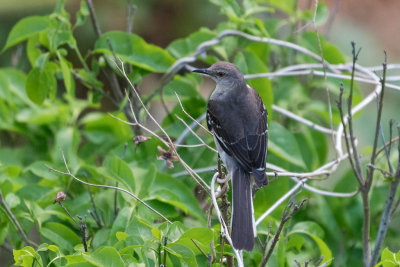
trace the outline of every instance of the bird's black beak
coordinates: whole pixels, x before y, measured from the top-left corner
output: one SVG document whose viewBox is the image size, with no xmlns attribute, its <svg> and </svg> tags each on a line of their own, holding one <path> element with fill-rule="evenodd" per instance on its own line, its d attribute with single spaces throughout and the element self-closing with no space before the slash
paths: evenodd
<svg viewBox="0 0 400 267">
<path fill-rule="evenodd" d="M 209 75 L 208 69 L 196 69 L 192 71 L 198 73 L 202 74 Z"/>
</svg>

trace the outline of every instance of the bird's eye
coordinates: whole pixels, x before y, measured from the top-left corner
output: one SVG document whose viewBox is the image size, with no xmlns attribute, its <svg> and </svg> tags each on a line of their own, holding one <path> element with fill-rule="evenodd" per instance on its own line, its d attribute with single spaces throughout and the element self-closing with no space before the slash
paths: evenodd
<svg viewBox="0 0 400 267">
<path fill-rule="evenodd" d="M 217 72 L 217 75 L 220 77 L 222 77 L 226 74 L 223 72 Z"/>
</svg>

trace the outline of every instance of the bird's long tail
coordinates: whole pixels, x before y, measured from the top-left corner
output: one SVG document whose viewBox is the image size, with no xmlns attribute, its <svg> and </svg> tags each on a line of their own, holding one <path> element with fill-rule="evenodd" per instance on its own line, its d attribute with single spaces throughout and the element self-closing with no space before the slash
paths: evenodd
<svg viewBox="0 0 400 267">
<path fill-rule="evenodd" d="M 254 246 L 254 238 L 256 235 L 255 223 L 254 218 L 252 193 L 250 179 L 250 174 L 242 170 L 238 165 L 231 169 L 232 187 L 232 197 L 233 201 L 231 225 L 232 233 L 231 232 L 233 245 L 237 249 L 251 251 Z"/>
</svg>

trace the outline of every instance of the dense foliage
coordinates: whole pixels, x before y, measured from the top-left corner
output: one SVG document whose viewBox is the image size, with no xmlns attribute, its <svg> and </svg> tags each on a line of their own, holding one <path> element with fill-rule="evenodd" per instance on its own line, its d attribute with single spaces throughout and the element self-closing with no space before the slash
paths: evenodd
<svg viewBox="0 0 400 267">
<path fill-rule="evenodd" d="M 178 162 L 173 162 L 175 168 L 167 168 L 164 160 L 158 160 L 161 148 L 169 150 L 161 141 L 139 127 L 128 125 L 119 120 L 131 121 L 133 113 L 144 126 L 149 118 L 116 65 L 117 58 L 124 62 L 127 76 L 139 91 L 148 108 L 160 105 L 160 100 L 169 107 L 173 107 L 160 123 L 170 137 L 187 145 L 200 144 L 193 134 L 184 134 L 186 127 L 179 118 L 189 124 L 193 122 L 184 112 L 177 100 L 178 95 L 187 113 L 196 119 L 204 115 L 207 99 L 201 92 L 202 78 L 183 69 L 172 77 L 163 77 L 155 88 L 142 92 L 142 82 L 150 77 L 157 79 L 157 74 L 165 74 L 177 60 L 193 54 L 201 43 L 217 37 L 220 32 L 231 29 L 257 36 L 291 41 L 318 54 L 321 48 L 325 59 L 333 65 L 349 61 L 336 47 L 319 35 L 320 45 L 315 30 L 294 31 L 296 26 L 309 24 L 313 19 L 313 10 L 298 10 L 295 1 L 245 1 L 210 0 L 227 18 L 213 29 L 202 28 L 186 37 L 174 41 L 165 48 L 148 43 L 138 35 L 121 31 L 104 32 L 83 55 L 74 36 L 75 29 L 90 21 L 88 4 L 83 0 L 74 20 L 64 8 L 65 1 L 58 0 L 54 12 L 48 15 L 25 17 L 12 28 L 2 51 L 9 51 L 23 45 L 27 56 L 31 69 L 27 73 L 12 67 L 0 69 L 0 189 L 5 202 L 31 241 L 24 239 L 3 204 L 0 209 L 0 243 L 13 249 L 15 265 L 28 266 L 118 266 L 131 265 L 206 266 L 210 254 L 218 267 L 221 254 L 234 255 L 230 245 L 220 243 L 220 225 L 214 213 L 209 227 L 207 222 L 210 198 L 189 175 L 180 174 L 186 169 Z M 334 104 L 339 94 L 339 79 L 310 76 L 263 78 L 249 80 L 249 84 L 258 90 L 269 111 L 269 139 L 268 162 L 294 172 L 310 172 L 331 160 L 331 137 L 272 111 L 272 103 L 330 129 L 330 119 L 325 89 L 329 89 Z M 308 198 L 306 203 L 285 226 L 270 260 L 271 266 L 294 266 L 295 260 L 303 264 L 311 259 L 338 266 L 360 266 L 362 261 L 361 229 L 362 221 L 362 205 L 359 197 L 339 198 L 320 196 L 303 189 L 295 198 L 295 203 Z M 250 41 L 238 36 L 229 36 L 197 57 L 198 64 L 208 65 L 221 60 L 234 62 L 246 74 L 270 72 L 293 64 L 314 63 L 315 59 L 283 47 Z M 254 203 L 256 219 L 294 185 L 288 177 L 280 177 L 257 192 Z M 193 169 L 216 167 L 218 155 L 205 146 L 193 147 L 176 147 L 180 157 Z M 330 177 L 327 182 L 313 181 L 308 183 L 331 191 L 350 192 L 358 189 L 353 173 L 341 164 L 341 174 Z M 49 167 L 66 172 L 62 152 L 72 174 L 86 182 L 121 187 L 134 194 L 169 219 L 169 223 L 127 194 L 110 189 L 87 186 L 66 175 L 51 171 Z M 380 175 L 372 193 L 371 219 L 378 218 L 382 211 L 388 186 Z M 268 234 L 275 233 L 285 207 L 284 203 L 257 227 L 259 236 L 263 242 Z M 257 242 L 254 251 L 244 254 L 245 266 L 258 265 L 264 253 Z M 398 251 L 399 228 L 390 227 L 385 246 Z M 326 6 L 320 2 L 315 21 L 318 27 L 326 21 L 328 14 Z M 75 219 L 75 223 L 54 199 L 60 190 L 67 195 L 62 204 Z M 386 248 L 381 259 L 392 263 L 400 258 Z M 214 146 L 212 136 L 200 128 L 196 131 L 208 145 Z M 199 174 L 209 184 L 214 173 L 213 169 Z M 340 122 L 338 109 L 333 105 L 333 124 L 337 126 Z M 88 252 L 84 252 L 82 225 L 86 226 Z M 134 104 L 132 112 L 125 96 L 125 87 Z M 150 139 L 135 145 L 134 137 L 146 136 Z M 361 101 L 361 92 L 355 87 L 354 103 Z M 105 112 L 104 102 L 113 105 L 111 114 Z M 372 224 L 371 233 L 377 232 L 378 224 Z M 156 133 L 164 138 L 164 134 L 157 129 Z M 80 60 L 73 63 L 72 58 Z"/>
</svg>

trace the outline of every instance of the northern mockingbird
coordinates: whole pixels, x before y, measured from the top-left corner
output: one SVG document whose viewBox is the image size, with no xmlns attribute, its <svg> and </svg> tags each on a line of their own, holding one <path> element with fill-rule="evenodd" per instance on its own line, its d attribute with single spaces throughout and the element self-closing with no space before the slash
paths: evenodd
<svg viewBox="0 0 400 267">
<path fill-rule="evenodd" d="M 260 97 L 256 91 L 247 85 L 243 75 L 234 64 L 227 62 L 219 62 L 206 69 L 197 69 L 193 72 L 201 73 L 213 79 L 216 83 L 216 87 L 209 99 L 207 110 L 207 126 L 212 131 L 219 154 L 227 169 L 231 179 L 233 189 L 232 194 L 233 203 L 232 207 L 231 232 L 233 245 L 236 249 L 252 251 L 254 245 L 254 239 L 256 232 L 253 207 L 252 185 L 251 176 L 257 186 L 261 187 L 268 184 L 268 179 L 265 173 L 267 153 L 267 111 Z"/>
</svg>

